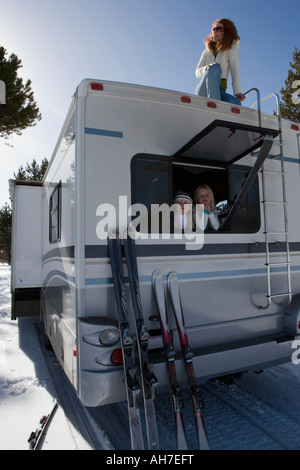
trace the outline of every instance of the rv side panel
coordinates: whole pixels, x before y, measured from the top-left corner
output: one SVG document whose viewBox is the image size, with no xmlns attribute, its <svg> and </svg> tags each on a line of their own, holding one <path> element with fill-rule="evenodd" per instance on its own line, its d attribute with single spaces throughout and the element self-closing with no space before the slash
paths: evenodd
<svg viewBox="0 0 300 470">
<path fill-rule="evenodd" d="M 43 233 L 42 284 L 42 309 L 45 333 L 51 344 L 57 357 L 71 382 L 77 389 L 76 340 L 76 274 L 75 270 L 76 246 L 76 163 L 75 158 L 76 138 L 76 121 L 75 117 L 76 105 L 75 99 L 72 104 L 45 175 L 43 184 L 44 188 L 44 195 L 42 205 Z"/>
</svg>

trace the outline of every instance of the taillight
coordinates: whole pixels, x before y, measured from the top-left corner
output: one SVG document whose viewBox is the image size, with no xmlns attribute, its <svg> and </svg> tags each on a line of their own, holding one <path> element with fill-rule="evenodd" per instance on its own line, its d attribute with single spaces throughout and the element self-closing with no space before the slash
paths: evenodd
<svg viewBox="0 0 300 470">
<path fill-rule="evenodd" d="M 91 82 L 91 86 L 90 84 L 92 90 L 103 91 L 103 84 L 99 83 L 94 83 L 96 82 L 92 83 Z"/>
<path fill-rule="evenodd" d="M 122 350 L 123 349 L 119 348 L 113 351 L 110 357 L 111 362 L 116 365 L 122 365 L 123 363 L 123 357 Z"/>
<path fill-rule="evenodd" d="M 217 104 L 215 102 L 209 101 L 207 103 L 207 107 L 215 109 L 216 107 L 217 109 Z"/>
<path fill-rule="evenodd" d="M 191 98 L 188 96 L 181 96 L 181 102 L 186 103 L 191 103 Z"/>
</svg>

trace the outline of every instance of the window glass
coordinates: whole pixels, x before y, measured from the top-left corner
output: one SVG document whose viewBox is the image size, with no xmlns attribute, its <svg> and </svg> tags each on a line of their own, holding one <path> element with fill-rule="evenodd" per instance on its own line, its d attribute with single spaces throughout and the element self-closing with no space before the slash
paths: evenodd
<svg viewBox="0 0 300 470">
<path fill-rule="evenodd" d="M 136 230 L 145 233 L 162 233 L 167 230 L 163 227 L 163 215 L 157 211 L 157 207 L 163 205 L 169 207 L 172 190 L 172 181 L 170 171 L 170 158 L 157 156 L 137 155 L 132 161 L 132 204 L 141 204 L 143 207 L 136 207 L 135 214 L 132 219 L 132 223 Z M 167 224 L 168 230 L 170 233 L 170 224 Z"/>
<path fill-rule="evenodd" d="M 59 241 L 60 237 L 60 215 L 61 209 L 60 211 L 61 205 L 61 182 L 55 188 L 50 198 L 49 205 L 49 238 L 50 242 L 55 242 Z"/>
<path fill-rule="evenodd" d="M 151 204 L 155 204 L 170 203 L 170 193 L 172 190 L 170 178 L 170 159 L 161 157 L 151 156 L 139 155 L 134 158 L 132 165 L 133 169 L 132 190 L 132 202 L 143 204 L 150 210 Z"/>
<path fill-rule="evenodd" d="M 254 232 L 258 231 L 260 226 L 260 218 L 259 203 L 257 179 L 256 178 L 232 221 L 231 225 L 228 231 L 241 233 Z M 227 198 L 217 202 L 218 215 L 221 227 L 227 216 L 247 177 L 250 170 L 250 167 L 233 166 L 228 169 L 227 174 L 228 187 Z"/>
</svg>

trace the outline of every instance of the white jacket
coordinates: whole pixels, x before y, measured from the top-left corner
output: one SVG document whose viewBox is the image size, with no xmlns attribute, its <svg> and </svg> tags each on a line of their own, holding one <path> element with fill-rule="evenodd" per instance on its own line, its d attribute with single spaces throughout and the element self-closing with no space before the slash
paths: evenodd
<svg viewBox="0 0 300 470">
<path fill-rule="evenodd" d="M 180 231 L 184 230 L 191 231 L 193 227 L 193 220 L 192 213 L 191 211 L 186 214 L 175 213 L 174 216 L 174 230 L 176 231 Z"/>
<path fill-rule="evenodd" d="M 211 228 L 214 230 L 218 230 L 220 226 L 216 209 L 209 214 L 208 214 L 202 209 L 200 209 L 196 207 L 194 210 L 193 215 L 194 221 L 197 227 L 201 230 L 205 230 L 207 227 L 208 223 L 210 224 L 209 228 Z"/>
<path fill-rule="evenodd" d="M 221 78 L 228 79 L 230 72 L 232 79 L 232 86 L 234 95 L 241 93 L 241 87 L 239 75 L 239 41 L 237 41 L 232 45 L 231 49 L 226 49 L 228 50 L 218 52 L 217 56 L 215 57 L 212 51 L 206 48 L 203 52 L 196 69 L 196 77 L 200 78 L 204 75 L 206 66 L 214 62 L 218 63 L 222 69 L 222 73 Z"/>
</svg>

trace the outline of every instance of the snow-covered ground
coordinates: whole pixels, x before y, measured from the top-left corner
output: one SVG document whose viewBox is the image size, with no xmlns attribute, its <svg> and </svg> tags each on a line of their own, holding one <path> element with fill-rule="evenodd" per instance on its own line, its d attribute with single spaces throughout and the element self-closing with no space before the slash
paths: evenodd
<svg viewBox="0 0 300 470">
<path fill-rule="evenodd" d="M 10 266 L 0 265 L 0 424 L 0 450 L 24 450 L 29 449 L 28 439 L 31 432 L 37 428 L 41 417 L 46 414 L 51 407 L 53 398 L 58 395 L 44 359 L 35 329 L 36 319 L 29 318 L 19 319 L 13 322 L 10 318 L 11 305 L 10 286 Z M 48 434 L 43 446 L 44 449 L 64 449 L 69 450 L 90 448 L 65 415 L 64 411 L 60 405 L 56 411 L 53 421 L 54 426 L 49 426 Z"/>
<path fill-rule="evenodd" d="M 53 353 L 46 353 L 40 341 L 41 331 L 38 318 L 21 318 L 13 322 L 10 318 L 10 266 L 0 265 L 0 450 L 23 450 L 30 449 L 27 440 L 31 432 L 37 428 L 39 420 L 51 407 L 53 397 L 57 398 L 59 404 L 47 433 L 42 449 L 49 450 L 129 449 L 128 427 L 126 405 L 118 404 L 87 410 L 80 403 L 57 361 Z M 233 385 L 228 386 L 210 382 L 203 387 L 205 403 L 204 417 L 211 449 L 220 450 L 242 450 L 259 449 L 263 450 L 300 449 L 300 365 L 287 364 L 272 368 L 259 375 L 253 374 L 246 374 Z M 158 395 L 156 402 L 156 409 L 161 449 L 175 449 L 174 441 L 173 422 L 169 394 Z M 190 402 L 185 400 L 184 418 L 188 437 L 193 449 L 197 447 Z"/>
</svg>

